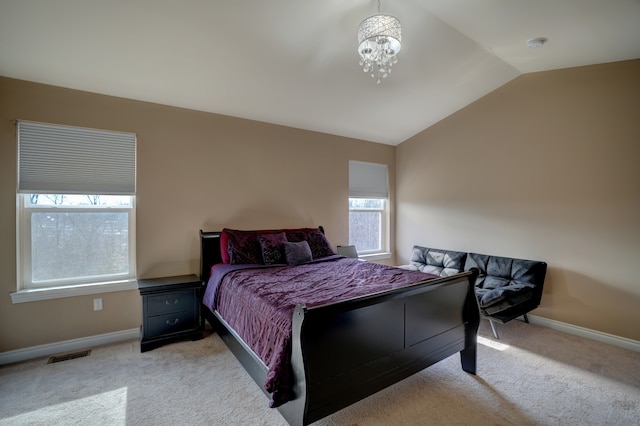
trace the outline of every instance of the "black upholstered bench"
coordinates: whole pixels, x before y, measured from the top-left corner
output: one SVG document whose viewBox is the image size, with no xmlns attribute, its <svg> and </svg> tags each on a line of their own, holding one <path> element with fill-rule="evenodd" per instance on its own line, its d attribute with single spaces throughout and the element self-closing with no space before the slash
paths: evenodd
<svg viewBox="0 0 640 426">
<path fill-rule="evenodd" d="M 476 294 L 480 310 L 483 316 L 489 320 L 495 337 L 499 338 L 494 322 L 504 323 L 521 316 L 528 322 L 527 313 L 536 308 L 540 304 L 547 267 L 546 262 L 496 256 L 476 253 L 469 253 L 418 246 L 414 246 L 410 263 L 404 268 L 442 276 L 447 276 L 474 268 L 479 269 L 479 275 L 476 281 Z"/>
</svg>

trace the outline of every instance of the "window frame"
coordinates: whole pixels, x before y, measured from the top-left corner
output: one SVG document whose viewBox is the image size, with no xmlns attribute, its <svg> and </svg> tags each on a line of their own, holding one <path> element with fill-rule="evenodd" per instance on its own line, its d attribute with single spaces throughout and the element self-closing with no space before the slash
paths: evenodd
<svg viewBox="0 0 640 426">
<path fill-rule="evenodd" d="M 380 223 L 380 232 L 379 236 L 380 240 L 380 249 L 376 250 L 363 250 L 356 245 L 359 257 L 371 260 L 389 258 L 390 256 L 389 241 L 389 224 L 390 220 L 389 199 L 380 197 L 349 197 L 349 224 L 351 224 L 351 212 L 379 212 L 381 216 Z M 363 199 L 380 200 L 384 203 L 382 209 L 372 208 L 351 208 L 351 199 Z M 355 244 L 350 238 L 349 240 L 349 244 Z"/>
<path fill-rule="evenodd" d="M 136 270 L 136 195 L 128 195 L 131 204 L 127 207 L 101 206 L 49 206 L 45 205 L 31 206 L 28 202 L 31 194 L 23 193 L 17 193 L 16 230 L 16 249 L 17 291 L 11 294 L 12 302 L 17 303 L 82 295 L 137 289 Z M 39 284 L 34 284 L 31 279 L 32 254 L 31 249 L 31 217 L 34 212 L 66 212 L 70 211 L 78 213 L 87 212 L 128 212 L 128 260 L 129 270 L 127 274 L 119 274 L 54 280 Z"/>
</svg>

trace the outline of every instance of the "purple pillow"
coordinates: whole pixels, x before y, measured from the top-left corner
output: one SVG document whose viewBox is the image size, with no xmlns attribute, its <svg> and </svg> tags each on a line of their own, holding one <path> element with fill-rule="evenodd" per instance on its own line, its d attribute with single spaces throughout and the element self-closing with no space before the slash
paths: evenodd
<svg viewBox="0 0 640 426">
<path fill-rule="evenodd" d="M 257 238 L 258 233 L 254 231 L 245 231 L 229 229 L 224 228 L 223 232 L 227 234 L 228 242 L 229 264 L 262 264 L 263 262 L 261 248 Z"/>
<path fill-rule="evenodd" d="M 283 248 L 283 243 L 287 242 L 287 238 L 283 231 L 279 233 L 265 234 L 258 234 L 257 239 L 261 248 L 263 261 L 265 265 L 280 264 L 286 263 Z"/>
<path fill-rule="evenodd" d="M 323 257 L 335 255 L 336 253 L 324 234 L 318 229 L 312 229 L 308 231 L 306 240 L 309 244 L 312 253 L 313 259 L 317 259 Z"/>
<path fill-rule="evenodd" d="M 292 242 L 307 241 L 311 250 L 313 259 L 334 255 L 336 254 L 333 248 L 319 228 L 304 228 L 300 229 L 285 230 L 286 236 L 288 241 Z"/>
<path fill-rule="evenodd" d="M 313 259 L 310 247 L 307 241 L 301 241 L 299 242 L 287 242 L 283 243 L 284 253 L 287 265 L 299 265 L 310 261 Z"/>
</svg>

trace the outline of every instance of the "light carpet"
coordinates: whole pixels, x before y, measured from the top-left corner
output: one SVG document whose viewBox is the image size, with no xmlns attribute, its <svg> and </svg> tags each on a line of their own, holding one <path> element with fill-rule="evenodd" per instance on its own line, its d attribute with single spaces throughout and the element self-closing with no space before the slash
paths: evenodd
<svg viewBox="0 0 640 426">
<path fill-rule="evenodd" d="M 500 326 L 501 340 L 494 340 L 487 321 L 482 321 L 479 336 L 478 375 L 471 375 L 461 370 L 459 355 L 454 355 L 393 386 L 317 422 L 315 426 L 428 425 L 640 425 L 640 354 L 516 320 Z M 51 364 L 44 358 L 0 367 L 0 425 L 287 425 L 279 413 L 267 407 L 267 398 L 243 369 L 217 335 L 208 333 L 204 340 L 175 343 L 141 354 L 138 341 L 133 341 L 93 348 L 90 356 Z"/>
</svg>

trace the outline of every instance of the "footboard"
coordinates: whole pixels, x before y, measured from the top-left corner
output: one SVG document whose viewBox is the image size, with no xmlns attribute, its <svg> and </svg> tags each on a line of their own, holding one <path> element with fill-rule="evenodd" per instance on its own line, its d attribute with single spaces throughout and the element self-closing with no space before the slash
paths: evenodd
<svg viewBox="0 0 640 426">
<path fill-rule="evenodd" d="M 461 353 L 462 369 L 475 375 L 476 367 L 476 338 L 479 321 L 479 313 L 474 291 L 474 286 L 477 270 L 377 294 L 312 308 L 297 306 L 293 317 L 292 365 L 296 379 L 295 390 L 296 398 L 279 408 L 290 424 L 308 424 L 381 390 L 457 352 Z"/>
</svg>

